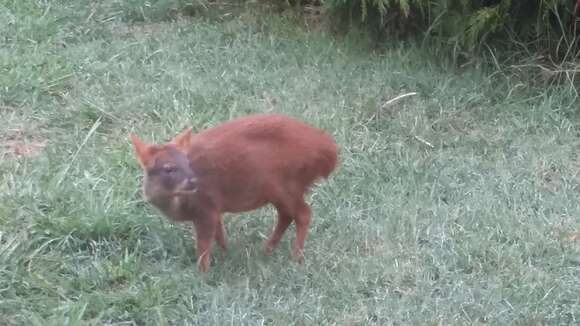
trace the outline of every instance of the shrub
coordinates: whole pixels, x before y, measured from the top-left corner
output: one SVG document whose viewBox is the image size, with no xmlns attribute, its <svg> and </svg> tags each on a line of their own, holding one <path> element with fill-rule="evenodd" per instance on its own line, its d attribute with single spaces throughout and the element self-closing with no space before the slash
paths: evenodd
<svg viewBox="0 0 580 326">
<path fill-rule="evenodd" d="M 322 0 L 324 8 L 329 15 L 340 17 L 339 22 L 359 23 L 380 34 L 401 37 L 412 35 L 421 36 L 426 40 L 445 44 L 457 49 L 472 51 L 477 49 L 491 40 L 522 44 L 540 49 L 549 49 L 554 57 L 567 58 L 578 54 L 579 30 L 580 21 L 578 17 L 580 0 Z"/>
</svg>

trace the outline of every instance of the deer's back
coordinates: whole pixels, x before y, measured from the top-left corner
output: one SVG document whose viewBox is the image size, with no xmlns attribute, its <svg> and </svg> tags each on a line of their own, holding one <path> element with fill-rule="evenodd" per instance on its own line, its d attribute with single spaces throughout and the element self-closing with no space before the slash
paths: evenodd
<svg viewBox="0 0 580 326">
<path fill-rule="evenodd" d="M 268 115 L 257 115 L 231 120 L 216 127 L 205 130 L 195 135 L 189 152 L 192 168 L 198 178 L 200 191 L 205 191 L 218 207 L 224 210 L 233 212 L 253 209 L 270 202 L 275 202 L 281 196 L 301 196 L 318 177 L 327 177 L 335 167 L 337 159 L 337 148 L 332 138 L 323 131 L 284 115 L 270 114 Z"/>
</svg>

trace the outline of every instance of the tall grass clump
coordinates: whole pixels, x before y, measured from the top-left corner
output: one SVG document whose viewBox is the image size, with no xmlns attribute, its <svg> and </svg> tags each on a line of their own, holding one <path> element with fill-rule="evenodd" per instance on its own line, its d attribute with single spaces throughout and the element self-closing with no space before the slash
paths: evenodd
<svg viewBox="0 0 580 326">
<path fill-rule="evenodd" d="M 377 35 L 402 37 L 415 36 L 452 50 L 456 53 L 470 53 L 483 48 L 487 43 L 494 43 L 498 45 L 518 45 L 525 49 L 540 50 L 542 54 L 558 60 L 567 60 L 578 57 L 579 21 L 580 1 L 568 0 L 321 0 L 327 15 L 340 18 L 334 21 L 349 25 L 356 24 L 366 26 Z"/>
</svg>

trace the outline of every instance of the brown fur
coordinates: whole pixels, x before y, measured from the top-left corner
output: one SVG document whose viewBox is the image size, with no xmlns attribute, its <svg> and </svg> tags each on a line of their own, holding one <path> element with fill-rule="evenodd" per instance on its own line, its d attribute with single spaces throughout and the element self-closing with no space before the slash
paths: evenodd
<svg viewBox="0 0 580 326">
<path fill-rule="evenodd" d="M 266 251 L 271 252 L 279 242 L 287 227 L 294 221 L 296 232 L 292 253 L 294 257 L 301 258 L 311 216 L 310 208 L 303 198 L 311 185 L 319 178 L 327 178 L 336 166 L 338 149 L 332 138 L 326 133 L 305 123 L 281 114 L 259 114 L 234 119 L 195 134 L 188 128 L 180 133 L 167 143 L 155 145 L 146 144 L 135 135 L 130 135 L 137 158 L 145 173 L 143 189 L 145 199 L 156 207 L 172 220 L 194 222 L 197 238 L 198 267 L 202 272 L 209 269 L 212 239 L 225 250 L 226 242 L 222 219 L 223 213 L 235 213 L 253 210 L 271 203 L 278 211 L 278 220 L 265 245 Z"/>
</svg>

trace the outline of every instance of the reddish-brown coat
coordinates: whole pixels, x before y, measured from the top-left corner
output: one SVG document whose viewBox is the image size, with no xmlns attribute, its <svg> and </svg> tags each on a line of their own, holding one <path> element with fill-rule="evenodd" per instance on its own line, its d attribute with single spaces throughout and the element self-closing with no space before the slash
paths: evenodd
<svg viewBox="0 0 580 326">
<path fill-rule="evenodd" d="M 210 260 L 212 238 L 225 250 L 226 243 L 222 220 L 222 213 L 235 213 L 253 210 L 271 203 L 278 212 L 277 222 L 264 247 L 269 253 L 277 245 L 288 226 L 294 221 L 296 232 L 292 253 L 294 257 L 301 258 L 311 214 L 309 205 L 303 199 L 311 185 L 319 178 L 327 178 L 336 167 L 338 149 L 333 139 L 325 132 L 293 118 L 279 114 L 257 114 L 231 120 L 195 134 L 188 128 L 167 143 L 155 145 L 146 144 L 135 135 L 131 136 L 136 155 L 146 175 L 156 167 L 170 165 L 175 171 L 171 179 L 144 178 L 144 197 L 172 220 L 192 221 L 196 225 L 198 266 L 201 271 L 208 271 Z M 184 157 L 189 166 L 180 170 L 178 162 Z M 180 192 L 187 185 L 193 182 L 195 190 Z M 156 183 L 163 183 L 165 191 Z M 172 192 L 166 192 L 169 184 Z"/>
</svg>

